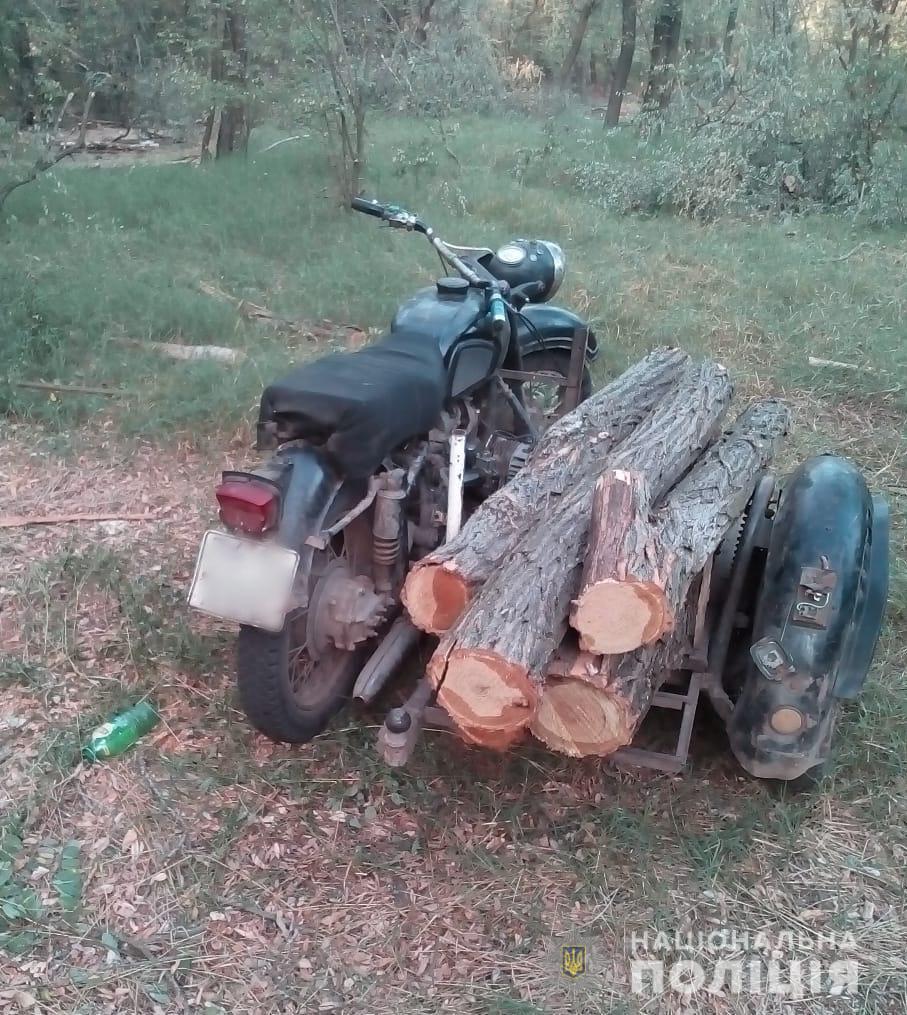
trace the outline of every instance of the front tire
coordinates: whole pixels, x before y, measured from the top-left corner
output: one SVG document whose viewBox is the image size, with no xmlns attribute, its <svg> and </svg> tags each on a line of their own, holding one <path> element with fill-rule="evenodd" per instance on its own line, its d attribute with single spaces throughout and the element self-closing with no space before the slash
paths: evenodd
<svg viewBox="0 0 907 1015">
<path fill-rule="evenodd" d="M 551 382 L 523 382 L 523 392 L 526 408 L 541 433 L 567 411 L 565 401 L 567 393 L 566 382 L 568 376 L 571 354 L 569 350 L 553 349 L 526 354 L 523 358 L 523 370 L 532 373 L 542 373 L 551 375 Z M 584 364 L 580 389 L 579 402 L 585 401 L 592 393 L 593 386 L 588 364 Z"/>
<path fill-rule="evenodd" d="M 300 626 L 305 627 L 305 612 L 287 621 L 282 632 L 274 633 L 251 627 L 241 627 L 237 645 L 237 685 L 241 707 L 251 723 L 257 730 L 274 741 L 297 744 L 308 742 L 323 731 L 348 700 L 362 661 L 362 654 L 331 648 L 316 661 L 310 657 L 304 643 L 300 647 L 297 636 Z M 299 673 L 300 666 L 308 668 L 304 676 Z"/>
</svg>

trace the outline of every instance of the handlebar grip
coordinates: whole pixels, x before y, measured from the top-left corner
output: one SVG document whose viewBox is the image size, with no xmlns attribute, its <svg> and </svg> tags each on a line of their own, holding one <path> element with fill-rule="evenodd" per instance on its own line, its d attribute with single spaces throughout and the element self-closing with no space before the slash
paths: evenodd
<svg viewBox="0 0 907 1015">
<path fill-rule="evenodd" d="M 507 317 L 506 306 L 503 299 L 499 293 L 496 293 L 490 297 L 489 305 L 489 309 L 492 331 L 496 334 L 500 334 L 506 326 L 507 322 Z"/>
<path fill-rule="evenodd" d="M 385 207 L 376 201 L 372 201 L 361 197 L 354 197 L 351 201 L 351 208 L 356 211 L 378 218 L 384 218 L 386 211 Z"/>
</svg>

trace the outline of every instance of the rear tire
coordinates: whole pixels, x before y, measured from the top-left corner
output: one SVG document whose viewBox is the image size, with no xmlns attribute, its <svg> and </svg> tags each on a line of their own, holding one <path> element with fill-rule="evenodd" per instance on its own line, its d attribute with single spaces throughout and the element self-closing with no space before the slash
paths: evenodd
<svg viewBox="0 0 907 1015">
<path fill-rule="evenodd" d="M 298 744 L 307 742 L 322 732 L 348 700 L 362 661 L 362 653 L 333 650 L 319 661 L 315 669 L 317 680 L 311 678 L 304 694 L 300 694 L 291 677 L 290 656 L 292 623 L 289 619 L 282 632 L 274 633 L 251 627 L 241 627 L 237 645 L 237 685 L 241 707 L 252 724 L 258 731 L 275 741 Z"/>
</svg>

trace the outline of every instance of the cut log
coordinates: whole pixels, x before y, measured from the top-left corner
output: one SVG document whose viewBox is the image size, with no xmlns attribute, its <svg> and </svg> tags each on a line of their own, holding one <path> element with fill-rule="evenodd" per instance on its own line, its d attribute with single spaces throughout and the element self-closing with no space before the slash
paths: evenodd
<svg viewBox="0 0 907 1015">
<path fill-rule="evenodd" d="M 626 652 L 660 638 L 672 629 L 672 615 L 665 607 L 661 588 L 653 582 L 639 582 L 636 575 L 653 571 L 658 566 L 649 516 L 651 501 L 645 475 L 614 468 L 604 473 L 596 484 L 593 496 L 590 529 L 580 594 L 571 611 L 571 623 L 580 633 L 580 649 L 597 654 Z M 615 588 L 626 590 L 623 596 L 607 595 Z"/>
<path fill-rule="evenodd" d="M 581 590 L 571 614 L 571 624 L 579 632 L 581 649 L 597 654 L 621 654 L 661 639 L 670 632 L 675 614 L 685 600 L 692 582 L 703 569 L 726 532 L 743 511 L 763 470 L 774 456 L 789 426 L 789 410 L 780 402 L 769 400 L 756 403 L 744 412 L 669 495 L 651 523 L 638 510 L 625 479 L 612 473 L 604 475 L 597 488 Z"/>
<path fill-rule="evenodd" d="M 526 731 L 521 727 L 513 730 L 493 731 L 457 726 L 457 732 L 461 740 L 471 745 L 502 752 L 509 750 L 523 739 Z"/>
<path fill-rule="evenodd" d="M 403 601 L 416 627 L 436 635 L 447 631 L 460 616 L 479 587 L 510 553 L 538 515 L 571 490 L 580 476 L 597 476 L 612 450 L 625 440 L 674 386 L 689 357 L 675 349 L 657 349 L 547 430 L 523 470 L 475 511 L 458 536 L 420 560 L 409 573 L 403 591 Z"/>
<path fill-rule="evenodd" d="M 537 710 L 545 669 L 564 632 L 568 609 L 578 589 L 595 479 L 587 475 L 576 478 L 575 489 L 556 506 L 540 514 L 540 520 L 517 545 L 509 560 L 498 567 L 457 625 L 443 637 L 428 666 L 428 674 L 439 689 L 439 700 L 459 726 L 499 731 L 525 727 Z M 715 435 L 732 397 L 732 385 L 723 367 L 710 363 L 685 367 L 679 382 L 609 459 L 612 468 L 645 472 L 651 496 L 657 497 L 674 485 Z"/>
<path fill-rule="evenodd" d="M 630 743 L 650 706 L 655 692 L 670 672 L 681 667 L 691 643 L 691 617 L 695 610 L 685 611 L 672 637 L 623 656 L 599 656 L 580 650 L 559 658 L 549 669 L 539 707 L 530 724 L 531 733 L 550 748 L 571 757 L 607 756 Z"/>
</svg>

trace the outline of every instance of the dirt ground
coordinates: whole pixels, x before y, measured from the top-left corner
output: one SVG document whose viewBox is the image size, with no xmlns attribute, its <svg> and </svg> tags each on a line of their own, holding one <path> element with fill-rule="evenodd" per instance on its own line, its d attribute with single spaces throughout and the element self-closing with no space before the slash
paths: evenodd
<svg viewBox="0 0 907 1015">
<path fill-rule="evenodd" d="M 621 773 L 594 763 L 570 763 L 530 747 L 507 758 L 465 748 L 440 733 L 427 738 L 409 770 L 389 771 L 373 753 L 376 715 L 353 716 L 306 748 L 280 748 L 251 733 L 232 702 L 231 631 L 187 612 L 184 597 L 200 534 L 213 519 L 211 488 L 228 456 L 137 446 L 126 452 L 102 430 L 62 450 L 9 426 L 0 445 L 2 515 L 122 512 L 148 518 L 0 529 L 0 1005 L 8 1011 L 87 1012 L 566 1012 L 781 1011 L 783 996 L 717 990 L 690 998 L 668 986 L 658 995 L 633 993 L 633 965 L 654 934 L 694 934 L 692 949 L 672 956 L 700 960 L 712 977 L 717 959 L 766 962 L 796 941 L 798 957 L 856 961 L 861 974 L 857 995 L 806 994 L 795 1010 L 904 1012 L 907 928 L 903 874 L 907 856 L 903 777 L 883 778 L 867 793 L 790 798 L 742 778 L 706 716 L 694 740 L 695 773 L 681 778 Z M 164 722 L 127 756 L 90 767 L 78 763 L 78 745 L 97 720 L 146 695 L 160 707 Z M 737 936 L 732 951 L 715 955 L 695 935 L 728 928 Z M 570 978 L 562 970 L 562 945 L 586 947 L 586 972 Z"/>
</svg>

